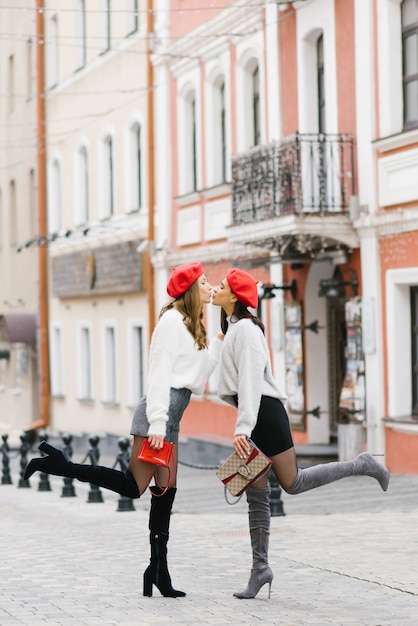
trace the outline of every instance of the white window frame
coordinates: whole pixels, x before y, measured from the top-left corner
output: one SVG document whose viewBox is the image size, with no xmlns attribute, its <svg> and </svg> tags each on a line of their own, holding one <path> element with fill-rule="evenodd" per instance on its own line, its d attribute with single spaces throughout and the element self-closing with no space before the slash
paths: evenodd
<svg viewBox="0 0 418 626">
<path fill-rule="evenodd" d="M 231 174 L 230 143 L 230 113 L 228 104 L 229 102 L 229 86 L 226 78 L 227 74 L 223 69 L 217 68 L 210 73 L 206 91 L 206 104 L 207 108 L 206 123 L 206 137 L 207 181 L 208 187 L 220 185 L 230 180 Z M 220 89 L 222 82 L 224 86 L 225 133 L 225 178 L 222 174 L 222 132 L 220 116 Z"/>
<path fill-rule="evenodd" d="M 54 396 L 61 397 L 65 395 L 65 388 L 64 384 L 65 380 L 64 359 L 64 349 L 62 323 L 58 322 L 51 322 L 49 331 L 50 339 L 50 356 L 51 388 L 51 395 Z"/>
<path fill-rule="evenodd" d="M 326 105 L 325 116 L 325 126 L 328 134 L 338 133 L 338 106 L 337 83 L 335 19 L 334 3 L 326 2 L 319 6 L 315 2 L 315 7 L 308 5 L 298 13 L 297 26 L 298 100 L 299 133 L 318 133 L 318 113 L 317 62 L 317 55 L 316 50 L 318 37 L 323 33 L 324 73 L 324 89 Z"/>
<path fill-rule="evenodd" d="M 411 414 L 412 400 L 412 391 L 411 368 L 412 361 L 411 338 L 411 318 L 410 285 L 418 285 L 418 268 L 412 267 L 408 268 L 388 270 L 386 274 L 386 331 L 388 375 L 388 413 L 390 417 L 397 418 Z"/>
<path fill-rule="evenodd" d="M 86 321 L 79 321 L 77 325 L 77 396 L 80 401 L 89 401 L 93 400 L 93 362 L 92 339 L 92 326 L 90 322 Z"/>
<path fill-rule="evenodd" d="M 118 403 L 118 344 L 117 325 L 115 321 L 111 320 L 104 320 L 102 324 L 101 340 L 102 346 L 102 402 L 113 405 Z"/>
<path fill-rule="evenodd" d="M 125 136 L 125 161 L 126 165 L 125 170 L 125 188 L 127 191 L 127 196 L 125 202 L 125 212 L 130 213 L 139 211 L 144 207 L 145 191 L 145 165 L 144 126 L 143 121 L 140 115 L 135 114 L 129 121 L 126 127 Z M 138 149 L 140 162 L 138 165 Z M 139 131 L 139 145 L 138 142 L 138 129 Z"/>
<path fill-rule="evenodd" d="M 139 319 L 131 319 L 127 321 L 127 335 L 128 375 L 128 406 L 132 408 L 136 406 L 141 397 L 145 394 L 146 378 L 145 363 L 146 365 L 146 336 L 145 338 L 146 328 L 144 322 Z"/>
<path fill-rule="evenodd" d="M 237 98 L 236 120 L 237 136 L 237 144 L 238 152 L 243 152 L 253 147 L 254 143 L 253 96 L 253 73 L 256 67 L 258 67 L 259 75 L 259 105 L 260 145 L 265 142 L 265 109 L 264 86 L 264 66 L 261 60 L 261 55 L 255 47 L 250 47 L 241 51 L 237 65 L 236 72 Z"/>
<path fill-rule="evenodd" d="M 178 181 L 179 195 L 184 195 L 192 193 L 199 189 L 201 185 L 201 172 L 200 168 L 201 162 L 201 124 L 200 83 L 200 74 L 199 69 L 195 69 L 180 79 L 178 83 L 177 107 L 178 167 Z M 196 132 L 196 190 L 194 190 L 193 178 L 194 174 L 193 169 L 193 153 L 190 135 L 190 106 L 192 95 L 195 100 Z"/>
</svg>

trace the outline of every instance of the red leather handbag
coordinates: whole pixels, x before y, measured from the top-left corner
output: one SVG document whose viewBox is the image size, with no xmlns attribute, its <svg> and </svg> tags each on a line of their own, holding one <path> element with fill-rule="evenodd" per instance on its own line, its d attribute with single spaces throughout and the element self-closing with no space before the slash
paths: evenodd
<svg viewBox="0 0 418 626">
<path fill-rule="evenodd" d="M 161 488 L 156 479 L 155 478 L 157 484 L 163 491 L 160 496 L 164 495 L 168 489 L 170 481 L 171 465 L 174 460 L 173 447 L 174 444 L 164 440 L 164 444 L 162 448 L 158 450 L 150 446 L 148 438 L 145 438 L 138 455 L 138 460 L 154 465 L 168 468 L 168 476 L 166 488 Z M 150 473 L 150 480 L 151 478 L 151 471 Z"/>
</svg>

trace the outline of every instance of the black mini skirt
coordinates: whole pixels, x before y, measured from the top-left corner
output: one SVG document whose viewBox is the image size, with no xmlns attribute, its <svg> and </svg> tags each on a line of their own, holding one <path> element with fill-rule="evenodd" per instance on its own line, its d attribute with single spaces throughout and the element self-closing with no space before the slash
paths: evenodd
<svg viewBox="0 0 418 626">
<path fill-rule="evenodd" d="M 256 424 L 252 432 L 250 437 L 255 444 L 269 457 L 279 454 L 293 447 L 293 442 L 288 415 L 283 404 L 279 399 L 268 396 L 262 396 Z M 238 397 L 234 396 L 235 403 L 238 407 Z"/>
</svg>

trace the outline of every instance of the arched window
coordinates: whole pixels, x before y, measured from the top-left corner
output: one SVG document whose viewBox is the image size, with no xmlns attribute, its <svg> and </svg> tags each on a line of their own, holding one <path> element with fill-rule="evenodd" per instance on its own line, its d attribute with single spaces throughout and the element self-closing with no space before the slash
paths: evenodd
<svg viewBox="0 0 418 626">
<path fill-rule="evenodd" d="M 258 62 L 256 58 L 250 58 L 244 66 L 243 77 L 243 134 L 242 141 L 244 151 L 261 143 L 261 115 L 260 92 L 260 72 Z"/>
<path fill-rule="evenodd" d="M 417 0 L 403 0 L 401 7 L 402 15 L 402 47 L 403 69 L 403 89 L 404 109 L 403 122 L 405 130 L 418 127 L 418 4 Z"/>
<path fill-rule="evenodd" d="M 16 184 L 14 180 L 11 180 L 9 189 L 10 199 L 10 244 L 13 248 L 17 243 L 17 226 L 18 222 L 17 209 L 16 188 Z"/>
<path fill-rule="evenodd" d="M 196 99 L 195 92 L 191 91 L 187 96 L 184 103 L 185 113 L 184 119 L 185 125 L 185 133 L 184 137 L 185 145 L 185 168 L 184 172 L 185 176 L 185 193 L 189 193 L 197 190 L 198 186 L 197 181 L 197 129 L 196 106 Z"/>
<path fill-rule="evenodd" d="M 252 72 L 252 106 L 253 128 L 253 145 L 256 146 L 260 144 L 260 97 L 259 74 L 259 69 L 258 64 Z"/>
<path fill-rule="evenodd" d="M 76 208 L 75 212 L 76 220 L 76 224 L 85 224 L 89 222 L 90 216 L 90 209 L 89 190 L 90 186 L 89 181 L 89 175 L 88 154 L 87 147 L 84 145 L 78 149 L 76 156 Z"/>
<path fill-rule="evenodd" d="M 129 195 L 130 193 L 128 208 L 128 212 L 136 211 L 142 208 L 143 187 L 142 174 L 142 140 L 141 125 L 136 121 L 131 127 L 129 133 L 129 161 L 128 165 L 129 177 Z"/>
<path fill-rule="evenodd" d="M 319 133 L 326 133 L 325 101 L 325 84 L 324 61 L 324 44 L 323 33 L 318 38 L 316 42 L 317 70 L 317 89 L 318 123 L 318 129 Z"/>
<path fill-rule="evenodd" d="M 76 0 L 76 13 L 75 17 L 76 21 L 76 70 L 83 68 L 86 64 L 86 21 L 85 4 L 85 0 Z"/>
<path fill-rule="evenodd" d="M 101 49 L 102 53 L 108 51 L 111 46 L 111 26 L 110 21 L 111 17 L 110 4 L 110 0 L 101 0 L 101 13 L 100 18 L 101 40 Z"/>
<path fill-rule="evenodd" d="M 215 185 L 223 183 L 227 180 L 227 147 L 226 124 L 226 111 L 225 88 L 225 81 L 223 76 L 219 76 L 213 86 L 213 97 L 212 136 L 213 146 L 211 158 L 212 162 L 213 177 L 212 184 Z"/>
<path fill-rule="evenodd" d="M 62 228 L 62 200 L 61 177 L 61 168 L 58 158 L 54 158 L 50 166 L 49 187 L 48 210 L 48 229 L 49 233 L 56 233 Z"/>
<path fill-rule="evenodd" d="M 102 179 L 100 183 L 103 195 L 103 203 L 102 216 L 104 219 L 113 216 L 115 211 L 114 177 L 114 158 L 113 139 L 111 135 L 106 135 L 103 140 L 102 151 L 102 161 L 103 165 L 102 172 Z"/>
</svg>

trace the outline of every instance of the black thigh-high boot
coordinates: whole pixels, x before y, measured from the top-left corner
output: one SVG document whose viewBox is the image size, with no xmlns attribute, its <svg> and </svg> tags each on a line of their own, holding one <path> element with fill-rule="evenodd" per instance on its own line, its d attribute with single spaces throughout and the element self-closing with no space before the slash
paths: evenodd
<svg viewBox="0 0 418 626">
<path fill-rule="evenodd" d="M 163 490 L 158 487 L 151 487 L 152 492 L 149 525 L 150 534 L 151 556 L 150 563 L 143 575 L 143 596 L 152 596 L 152 586 L 155 585 L 163 596 L 168 597 L 184 597 L 187 593 L 172 588 L 171 578 L 168 570 L 167 557 L 167 544 L 169 536 L 169 528 L 171 512 L 177 488 L 170 488 L 162 495 Z"/>
<path fill-rule="evenodd" d="M 26 480 L 36 471 L 40 471 L 44 473 L 63 477 L 74 478 L 82 482 L 87 482 L 113 491 L 121 495 L 132 498 L 140 498 L 140 492 L 134 477 L 130 470 L 124 472 L 114 469 L 96 465 L 78 464 L 72 462 L 68 460 L 62 451 L 43 441 L 38 448 L 48 456 L 33 459 L 29 463 L 26 469 L 24 476 Z"/>
</svg>

